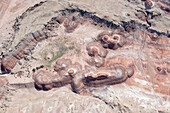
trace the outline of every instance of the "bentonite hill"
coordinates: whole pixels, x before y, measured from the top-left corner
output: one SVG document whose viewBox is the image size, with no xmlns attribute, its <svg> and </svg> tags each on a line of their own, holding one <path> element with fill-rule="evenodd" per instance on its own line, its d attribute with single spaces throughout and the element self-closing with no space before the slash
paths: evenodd
<svg viewBox="0 0 170 113">
<path fill-rule="evenodd" d="M 0 64 L 1 68 L 0 75 L 0 113 L 170 113 L 170 22 L 170 0 L 0 0 Z"/>
</svg>

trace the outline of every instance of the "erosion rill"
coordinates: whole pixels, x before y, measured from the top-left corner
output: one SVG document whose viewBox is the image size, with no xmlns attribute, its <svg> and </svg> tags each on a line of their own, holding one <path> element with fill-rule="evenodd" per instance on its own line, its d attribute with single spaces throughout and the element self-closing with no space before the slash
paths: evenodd
<svg viewBox="0 0 170 113">
<path fill-rule="evenodd" d="M 60 87 L 69 87 L 74 93 L 82 95 L 90 95 L 99 99 L 100 99 L 113 108 L 114 104 L 107 102 L 108 101 L 100 89 L 104 88 L 107 90 L 116 89 L 129 90 L 134 87 L 141 88 L 140 93 L 143 93 L 151 98 L 157 98 L 157 97 L 161 98 L 162 102 L 168 104 L 170 100 L 170 64 L 169 60 L 170 54 L 170 38 L 164 33 L 160 33 L 149 29 L 149 26 L 142 25 L 133 21 L 125 23 L 121 25 L 116 25 L 115 23 L 99 17 L 96 15 L 78 8 L 71 8 L 56 11 L 58 16 L 52 17 L 50 21 L 44 24 L 44 28 L 26 34 L 19 42 L 14 49 L 3 54 L 1 65 L 2 74 L 13 74 L 15 69 L 20 61 L 28 56 L 32 56 L 32 54 L 39 53 L 38 50 L 43 51 L 49 47 L 47 44 L 51 45 L 59 41 L 58 44 L 64 42 L 61 48 L 56 51 L 62 50 L 62 53 L 58 53 L 57 56 L 49 57 L 50 60 L 46 66 L 46 61 L 41 60 L 38 62 L 44 63 L 43 67 L 35 69 L 37 66 L 31 68 L 33 71 L 29 74 L 32 74 L 31 78 L 35 89 L 42 92 L 59 90 Z M 25 88 L 28 83 L 20 84 L 9 84 L 7 79 L 4 77 L 0 77 L 0 88 L 6 86 L 10 87 L 20 85 L 24 85 Z M 169 13 L 169 7 L 162 0 L 158 1 L 158 7 L 168 13 Z M 155 4 L 149 0 L 144 1 L 146 8 L 151 9 Z M 146 13 L 142 13 L 136 16 L 143 19 L 141 20 L 147 21 L 148 17 L 144 18 L 140 17 Z M 47 54 L 51 53 L 53 48 L 58 46 L 55 45 L 51 50 L 47 50 Z M 3 97 L 5 90 L 0 95 Z M 126 95 L 126 92 L 122 93 Z"/>
</svg>

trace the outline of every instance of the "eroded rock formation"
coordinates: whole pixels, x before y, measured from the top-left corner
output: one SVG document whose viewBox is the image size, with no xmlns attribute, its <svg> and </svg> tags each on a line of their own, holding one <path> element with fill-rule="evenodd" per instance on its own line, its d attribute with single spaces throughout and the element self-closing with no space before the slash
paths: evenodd
<svg viewBox="0 0 170 113">
<path fill-rule="evenodd" d="M 78 5 L 69 6 L 69 8 L 54 9 L 50 10 L 43 9 L 44 6 L 50 9 L 54 5 L 53 2 L 42 3 L 35 6 L 41 9 L 31 8 L 18 19 L 14 26 L 15 28 L 15 33 L 18 34 L 25 30 L 23 26 L 27 22 L 33 26 L 43 25 L 42 27 L 29 31 L 27 35 L 24 34 L 24 38 L 19 39 L 17 34 L 14 38 L 19 40 L 17 44 L 12 48 L 12 51 L 4 52 L 1 62 L 2 71 L 6 72 L 7 76 L 9 80 L 10 86 L 19 86 L 19 90 L 25 95 L 32 93 L 32 89 L 40 89 L 41 91 L 33 91 L 35 95 L 34 97 L 40 97 L 39 95 L 47 91 L 44 98 L 51 97 L 52 93 L 56 93 L 63 95 L 63 92 L 60 92 L 60 87 L 70 87 L 76 96 L 80 96 L 75 94 L 75 93 L 87 95 L 86 93 L 90 93 L 94 97 L 102 101 L 114 109 L 117 108 L 122 112 L 122 108 L 126 112 L 139 112 L 144 109 L 152 112 L 156 109 L 161 112 L 164 111 L 168 111 L 170 90 L 169 85 L 170 66 L 169 61 L 170 52 L 169 51 L 169 37 L 168 33 L 153 30 L 152 20 L 160 16 L 151 12 L 155 7 L 164 11 L 165 15 L 169 13 L 169 9 L 168 2 L 163 0 L 156 1 L 152 0 L 144 0 L 140 6 L 141 8 L 144 4 L 145 10 L 137 10 L 135 16 L 147 24 L 142 24 L 135 21 L 123 22 L 125 21 L 118 22 L 120 25 L 116 25 L 117 20 L 110 20 L 110 18 L 106 16 L 99 16 L 104 13 L 89 13 L 93 10 L 85 9 L 83 7 L 77 8 Z M 27 67 L 29 73 L 32 77 L 27 77 L 30 83 L 23 83 L 28 80 L 22 77 L 26 75 L 24 70 L 17 72 L 15 71 L 23 68 L 27 63 L 33 66 Z M 14 81 L 8 76 L 10 71 L 17 74 Z M 124 15 L 123 20 L 127 15 L 129 19 L 133 13 L 129 14 L 124 12 L 125 13 L 119 15 Z M 9 103 L 9 106 L 16 105 L 16 98 Z M 4 87 L 4 81 L 0 79 L 0 87 Z M 43 68 L 40 69 L 35 66 L 43 64 Z M 32 16 L 34 21 L 28 22 Z M 6 88 L 1 97 L 5 97 L 4 92 L 7 91 Z M 142 108 L 136 110 L 138 104 Z M 49 12 L 47 14 L 41 15 L 45 11 Z M 28 56 L 29 61 L 22 61 L 27 58 Z M 23 81 L 21 85 L 16 83 Z M 22 90 L 28 88 L 28 92 Z M 22 98 L 17 101 L 23 102 Z M 118 4 L 123 3 L 118 0 Z M 46 60 L 48 55 L 50 56 L 48 60 Z M 22 105 L 21 110 L 25 109 Z M 132 3 L 132 1 L 123 1 L 128 2 Z M 37 22 L 41 20 L 43 23 Z M 22 72 L 22 76 L 18 76 Z M 31 85 L 33 81 L 33 88 Z M 43 11 L 40 13 L 36 12 Z M 35 14 L 37 17 L 34 18 Z"/>
<path fill-rule="evenodd" d="M 87 71 L 87 69 L 85 74 L 82 70 L 82 65 L 78 64 L 77 62 L 73 64 L 71 60 L 72 59 L 67 59 L 65 58 L 59 59 L 55 62 L 54 69 L 59 75 L 54 78 L 52 78 L 50 74 L 46 74 L 45 71 L 43 74 L 39 74 L 40 71 L 38 69 L 38 74 L 36 74 L 36 77 L 34 77 L 35 84 L 41 89 L 50 89 L 53 87 L 58 86 L 60 85 L 55 85 L 59 83 L 66 85 L 67 84 L 71 84 L 72 86 L 72 90 L 78 93 L 82 90 L 80 89 L 85 87 L 83 86 L 98 86 L 111 85 L 121 83 L 125 81 L 134 74 L 134 70 L 132 66 L 131 65 L 131 69 L 127 69 L 124 65 L 119 63 L 119 64 L 112 62 L 111 58 L 105 65 L 105 59 L 107 55 L 108 51 L 107 48 L 112 49 L 117 49 L 118 47 L 122 47 L 125 43 L 125 39 L 122 34 L 117 31 L 119 30 L 112 31 L 114 32 L 109 33 L 109 31 L 105 31 L 99 34 L 96 39 L 100 42 L 91 42 L 86 45 L 87 54 L 92 58 L 87 60 L 88 65 L 94 66 L 97 68 L 102 67 L 102 71 L 101 69 L 96 69 L 96 71 Z M 51 88 L 45 88 L 47 84 Z M 102 47 L 101 44 L 106 45 Z M 65 24 L 64 22 L 64 26 L 67 27 Z M 66 21 L 68 21 L 67 19 L 66 17 Z"/>
<path fill-rule="evenodd" d="M 122 31 L 118 31 L 116 30 L 112 32 L 105 31 L 98 35 L 97 39 L 102 42 L 103 47 L 111 49 L 116 49 L 123 46 L 126 42 L 125 37 L 123 33 L 126 33 Z"/>
<path fill-rule="evenodd" d="M 11 51 L 13 52 L 9 52 L 3 56 L 2 61 L 2 67 L 3 71 L 8 72 L 12 70 L 16 65 L 18 61 L 18 60 L 22 59 L 25 55 L 29 55 L 33 49 L 34 49 L 38 42 L 43 41 L 41 40 L 47 39 L 47 36 L 45 32 L 41 31 L 35 31 L 37 32 L 27 34 L 24 39 L 19 42 L 18 45 L 17 44 L 14 50 Z"/>
</svg>

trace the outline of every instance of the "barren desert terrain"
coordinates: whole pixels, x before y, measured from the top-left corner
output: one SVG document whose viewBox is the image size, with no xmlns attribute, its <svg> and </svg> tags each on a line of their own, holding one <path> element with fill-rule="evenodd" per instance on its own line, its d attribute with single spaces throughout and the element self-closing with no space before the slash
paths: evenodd
<svg viewBox="0 0 170 113">
<path fill-rule="evenodd" d="M 0 77 L 0 113 L 170 113 L 170 0 L 0 0 L 0 62 L 1 66 Z"/>
</svg>

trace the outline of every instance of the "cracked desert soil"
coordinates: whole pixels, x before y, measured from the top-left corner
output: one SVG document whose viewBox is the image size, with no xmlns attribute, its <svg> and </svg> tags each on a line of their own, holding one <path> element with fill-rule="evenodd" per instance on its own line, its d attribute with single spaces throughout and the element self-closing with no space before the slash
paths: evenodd
<svg viewBox="0 0 170 113">
<path fill-rule="evenodd" d="M 3 56 L 11 51 L 16 49 L 16 45 L 29 33 L 33 33 L 44 28 L 45 25 L 50 25 L 51 18 L 59 16 L 63 11 L 66 15 L 73 14 L 78 15 L 82 13 L 84 14 L 85 21 L 79 25 L 73 32 L 66 32 L 64 24 L 57 25 L 51 30 L 47 30 L 50 36 L 49 38 L 39 42 L 31 53 L 19 61 L 9 74 L 1 72 L 0 79 L 0 113 L 170 113 L 170 33 L 170 13 L 168 9 L 170 2 L 169 0 L 151 0 L 154 4 L 154 6 L 150 8 L 146 8 L 145 0 L 63 0 L 0 0 L 0 44 L 1 60 Z M 91 57 L 87 54 L 86 45 L 90 42 L 96 41 L 96 37 L 103 31 L 116 31 L 117 27 L 125 29 L 126 37 L 126 44 L 119 48 L 114 50 L 106 49 L 109 51 L 106 57 L 106 62 L 120 63 L 126 66 L 133 63 L 134 70 L 134 74 L 125 82 L 113 85 L 97 87 L 86 87 L 88 94 L 79 94 L 72 92 L 70 85 L 52 89 L 47 91 L 39 90 L 35 89 L 33 77 L 33 70 L 37 67 L 43 66 L 49 69 L 51 72 L 56 73 L 54 70 L 55 60 L 62 58 L 67 58 L 71 59 L 73 63 L 77 62 L 86 70 L 86 65 L 90 65 L 87 62 Z M 91 66 L 87 67 L 95 71 L 96 66 Z M 153 33 L 156 37 L 148 35 Z M 97 68 L 98 70 L 102 70 L 104 68 Z M 102 67 L 107 68 L 107 65 Z"/>
</svg>

